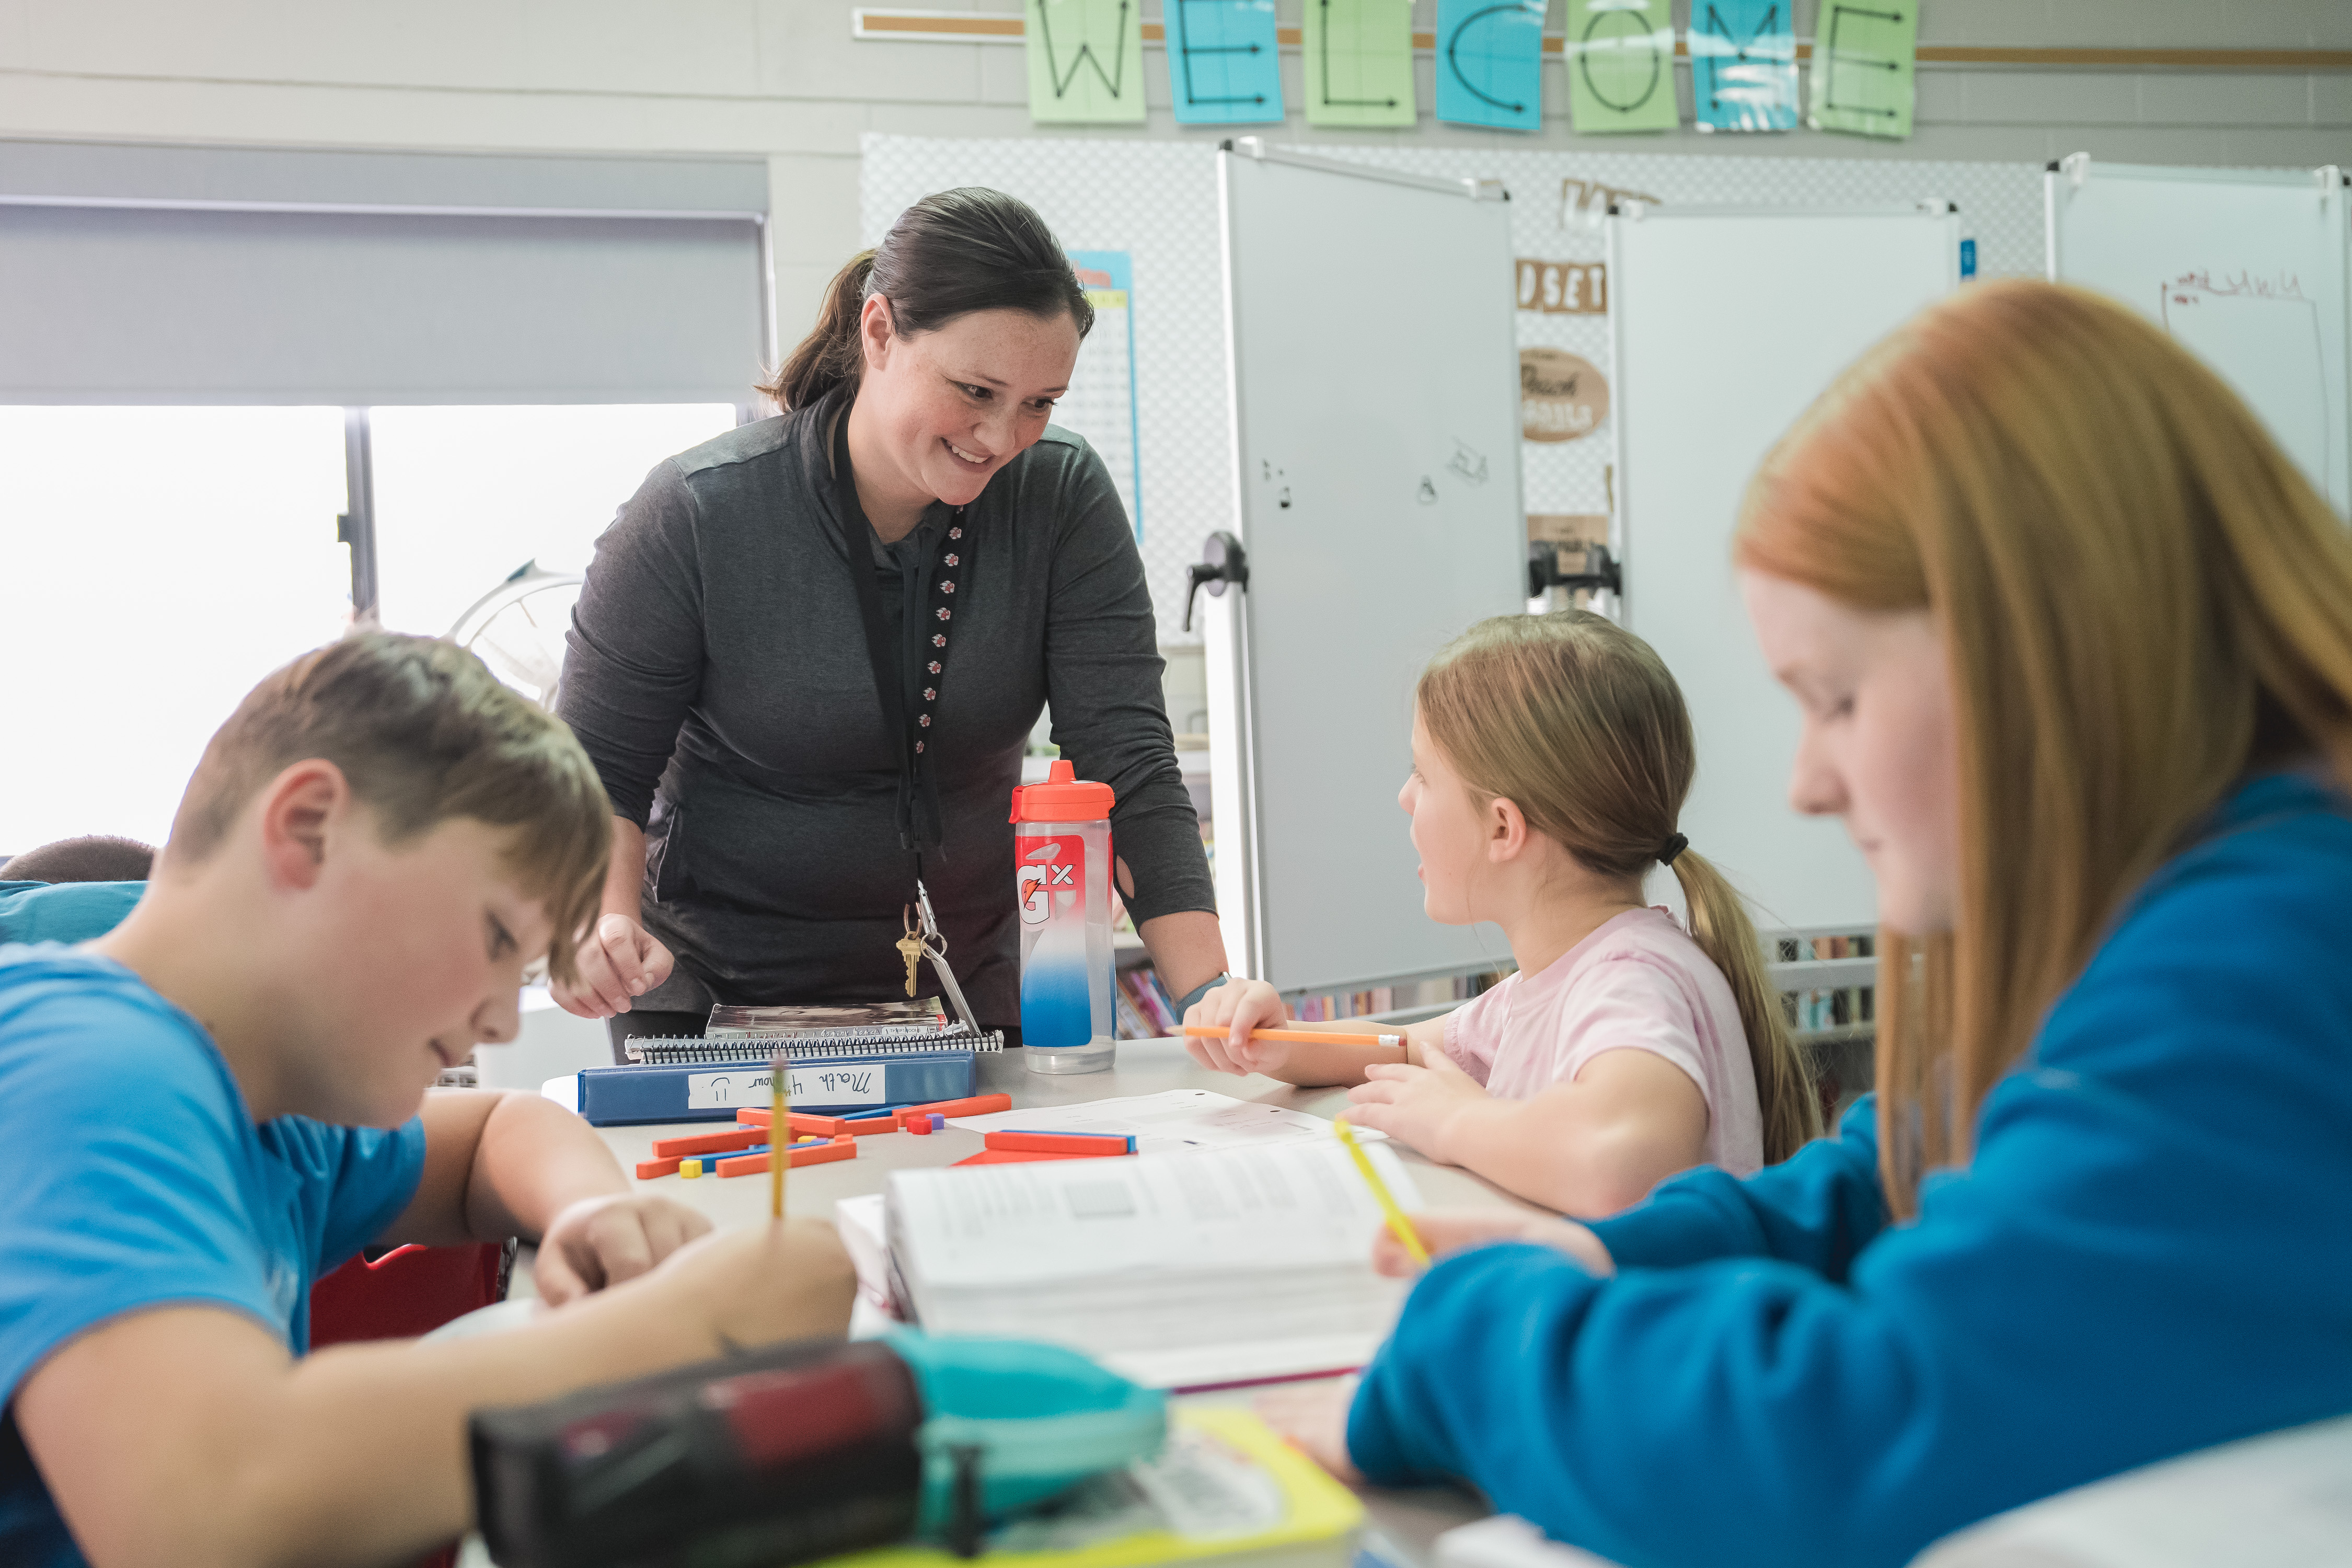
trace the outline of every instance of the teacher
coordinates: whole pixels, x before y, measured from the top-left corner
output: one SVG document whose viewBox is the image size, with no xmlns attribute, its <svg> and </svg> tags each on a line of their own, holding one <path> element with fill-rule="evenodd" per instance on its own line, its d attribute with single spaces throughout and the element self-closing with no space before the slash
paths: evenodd
<svg viewBox="0 0 2352 1568">
<path fill-rule="evenodd" d="M 925 197 L 830 284 L 818 323 L 764 391 L 784 410 L 658 464 L 598 542 L 569 636 L 559 710 L 593 760 L 616 813 L 612 865 L 599 917 L 556 1001 L 578 1016 L 610 1018 L 616 1060 L 630 1035 L 700 1034 L 711 1005 L 868 1002 L 905 996 L 904 913 L 922 879 L 977 1020 L 1018 1040 L 1017 909 L 1009 805 L 1029 731 L 1050 702 L 1054 739 L 1080 777 L 1112 786 L 1116 880 L 1165 984 L 1185 1005 L 1223 976 L 1223 949 L 1195 815 L 1174 758 L 1150 595 L 1130 526 L 1101 459 L 1083 438 L 1049 424 L 1094 313 L 1059 245 L 1033 209 L 1001 192 L 970 187 Z M 918 993 L 939 989 L 926 963 Z"/>
</svg>

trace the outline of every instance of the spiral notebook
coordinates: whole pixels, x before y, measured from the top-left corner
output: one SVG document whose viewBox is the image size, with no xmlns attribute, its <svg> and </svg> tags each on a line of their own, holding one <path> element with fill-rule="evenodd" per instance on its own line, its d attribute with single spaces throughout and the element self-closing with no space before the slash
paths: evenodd
<svg viewBox="0 0 2352 1568">
<path fill-rule="evenodd" d="M 950 1026 L 896 1025 L 739 1037 L 656 1037 L 629 1041 L 630 1064 L 585 1068 L 576 1075 L 576 1109 L 584 1119 L 599 1126 L 704 1121 L 731 1121 L 740 1108 L 769 1106 L 772 1097 L 772 1061 L 781 1055 L 790 1066 L 789 1099 L 794 1109 L 823 1114 L 885 1110 L 898 1106 L 962 1099 L 976 1093 L 977 1058 L 1004 1049 L 1001 1031 L 975 1032 L 960 1022 Z"/>
</svg>

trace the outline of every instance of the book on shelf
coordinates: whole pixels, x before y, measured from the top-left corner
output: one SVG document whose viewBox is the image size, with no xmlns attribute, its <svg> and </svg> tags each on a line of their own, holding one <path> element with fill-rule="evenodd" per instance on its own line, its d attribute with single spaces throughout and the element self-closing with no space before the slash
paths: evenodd
<svg viewBox="0 0 2352 1568">
<path fill-rule="evenodd" d="M 1365 1363 L 1392 1324 L 1407 1284 L 1374 1274 L 1370 1258 L 1383 1214 L 1341 1143 L 1318 1138 L 1122 1158 L 893 1172 L 882 1219 L 900 1313 L 933 1332 L 1023 1336 L 1069 1345 L 1138 1382 L 1159 1387 L 1201 1388 L 1353 1370 Z M 1419 1189 L 1390 1147 L 1375 1142 L 1365 1149 L 1402 1207 L 1421 1207 Z"/>
</svg>

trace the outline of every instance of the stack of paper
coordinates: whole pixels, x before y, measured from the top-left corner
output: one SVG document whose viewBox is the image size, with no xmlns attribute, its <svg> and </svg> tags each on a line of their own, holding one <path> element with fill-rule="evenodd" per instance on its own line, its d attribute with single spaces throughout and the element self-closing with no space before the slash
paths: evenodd
<svg viewBox="0 0 2352 1568">
<path fill-rule="evenodd" d="M 915 1319 L 933 1332 L 1030 1337 L 1067 1344 L 1152 1387 L 1197 1388 L 1356 1368 L 1365 1363 L 1392 1323 L 1406 1284 L 1375 1276 L 1370 1262 L 1382 1212 L 1343 1147 L 1328 1138 L 1124 1158 L 895 1172 L 890 1179 L 886 1225 L 890 1259 Z M 1402 1206 L 1420 1207 L 1419 1190 L 1389 1148 L 1366 1151 Z"/>
</svg>

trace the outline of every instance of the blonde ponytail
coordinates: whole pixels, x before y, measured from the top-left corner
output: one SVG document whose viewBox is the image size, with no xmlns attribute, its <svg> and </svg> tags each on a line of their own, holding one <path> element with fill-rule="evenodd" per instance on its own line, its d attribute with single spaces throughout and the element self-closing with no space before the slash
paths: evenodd
<svg viewBox="0 0 2352 1568">
<path fill-rule="evenodd" d="M 1474 791 L 1516 803 L 1532 828 L 1555 840 L 1595 876 L 1634 880 L 1668 856 L 1689 908 L 1692 935 L 1731 985 L 1752 1061 L 1767 1162 L 1783 1160 L 1821 1129 L 1820 1110 L 1811 1079 L 1766 974 L 1757 935 L 1738 893 L 1675 829 L 1696 772 L 1696 739 L 1679 687 L 1650 645 L 1599 615 L 1575 610 L 1543 616 L 1506 616 L 1479 623 L 1440 652 L 1420 681 L 1416 700 L 1423 728 Z"/>
<path fill-rule="evenodd" d="M 1687 907 L 1691 935 L 1729 983 L 1748 1044 L 1761 1115 L 1763 1155 L 1766 1163 L 1779 1163 L 1822 1132 L 1822 1113 L 1811 1076 L 1792 1037 L 1777 992 L 1769 983 L 1759 940 L 1740 896 L 1714 867 L 1697 853 L 1684 847 L 1670 862 Z"/>
</svg>

